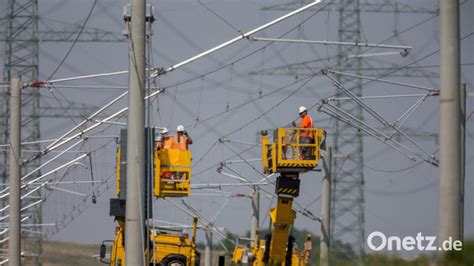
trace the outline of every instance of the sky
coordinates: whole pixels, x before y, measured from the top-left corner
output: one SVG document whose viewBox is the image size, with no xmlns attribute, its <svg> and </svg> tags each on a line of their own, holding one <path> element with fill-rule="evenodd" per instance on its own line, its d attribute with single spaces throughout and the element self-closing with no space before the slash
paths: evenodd
<svg viewBox="0 0 474 266">
<path fill-rule="evenodd" d="M 336 47 L 306 44 L 268 43 L 243 40 L 238 43 L 152 81 L 151 86 L 165 88 L 165 92 L 149 104 L 149 126 L 175 128 L 180 124 L 184 124 L 193 138 L 193 184 L 233 183 L 237 181 L 217 172 L 218 164 L 224 160 L 258 159 L 260 155 L 258 132 L 285 126 L 296 118 L 299 105 L 313 106 L 322 99 L 333 96 L 335 90 L 330 80 L 320 75 L 308 78 L 308 69 L 314 72 L 335 66 Z M 365 235 L 377 230 L 395 236 L 436 235 L 438 211 L 438 169 L 426 163 L 415 162 L 371 137 L 363 135 Z M 239 35 L 239 30 L 246 32 L 289 11 L 262 9 L 280 1 L 202 1 L 203 5 L 191 0 L 169 1 L 150 1 L 155 10 L 149 62 L 154 67 L 168 67 Z M 73 149 L 81 151 L 93 151 L 91 175 L 88 159 L 67 173 L 59 172 L 53 177 L 65 180 L 109 180 L 96 204 L 91 204 L 91 198 L 53 189 L 45 204 L 43 223 L 73 220 L 50 237 L 54 240 L 93 243 L 113 238 L 115 224 L 109 213 L 109 198 L 114 196 L 115 145 L 114 138 L 124 126 L 107 124 L 91 132 L 95 137 Z M 439 18 L 429 14 L 387 14 L 361 13 L 363 42 L 413 46 L 408 56 L 392 55 L 364 57 L 362 66 L 380 68 L 389 66 L 399 68 L 417 61 L 409 71 L 397 71 L 384 79 L 438 89 L 439 41 Z M 127 43 L 92 43 L 78 42 L 52 79 L 128 70 Z M 210 219 L 225 204 L 224 208 L 215 219 L 216 225 L 237 234 L 244 234 L 250 227 L 250 199 L 228 195 L 237 193 L 250 194 L 252 189 L 244 187 L 226 187 L 221 191 L 194 190 L 187 201 Z M 59 83 L 50 90 L 42 90 L 41 106 L 59 106 L 67 100 L 93 107 L 101 107 L 123 92 L 128 83 L 127 74 L 109 77 Z M 286 33 L 285 38 L 313 40 L 337 40 L 338 16 L 336 12 L 323 11 L 315 14 L 316 9 L 311 9 L 259 33 L 259 37 L 278 37 Z M 94 1 L 39 0 L 40 29 L 61 29 L 68 25 L 82 24 Z M 415 141 L 432 154 L 438 150 L 439 102 L 438 97 L 428 97 L 406 122 L 403 129 L 415 135 Z M 470 36 L 461 41 L 461 80 L 467 84 L 468 94 L 473 94 L 474 37 L 470 33 L 474 32 L 474 1 L 468 0 L 461 5 L 461 36 Z M 123 30 L 122 9 L 127 1 L 99 0 L 86 27 L 102 29 L 120 34 Z M 471 115 L 466 128 L 465 235 L 474 238 L 473 130 Z M 364 100 L 367 104 L 389 121 L 394 121 L 418 100 L 419 96 Z M 47 79 L 62 60 L 72 43 L 40 43 L 40 79 Z M 296 201 L 319 215 L 322 172 L 310 172 L 302 176 L 301 196 Z M 181 205 L 180 199 L 154 200 L 154 216 L 157 220 L 191 225 L 191 219 L 173 204 Z M 55 139 L 76 124 L 80 119 L 69 117 L 76 111 L 68 110 L 65 118 L 41 118 L 41 139 Z M 363 87 L 363 96 L 380 96 L 424 93 L 416 89 L 378 82 L 372 82 Z M 227 173 L 238 174 L 253 181 L 262 179 L 260 161 L 228 164 Z M 332 119 L 314 108 L 309 111 L 316 125 L 331 132 Z M 300 215 L 295 222 L 295 227 L 308 229 L 319 235 L 319 223 Z M 268 209 L 273 202 L 262 196 L 260 221 L 263 229 L 268 226 Z M 306 61 L 304 72 L 298 73 L 293 69 L 268 74 L 270 69 Z M 95 188 L 90 184 L 64 184 L 64 189 L 87 194 Z M 429 0 L 399 1 L 420 8 L 437 9 L 437 2 Z M 51 169 L 74 158 L 79 153 L 69 153 L 45 169 Z M 126 106 L 126 100 L 121 100 L 107 110 L 108 115 Z M 472 113 L 473 97 L 467 97 L 467 114 Z M 365 122 L 380 127 L 368 114 L 364 113 Z M 366 53 L 378 53 L 395 50 L 371 49 Z M 89 205 L 77 218 L 81 204 Z M 363 75 L 376 76 L 373 71 L 362 71 Z M 4 13 L 6 1 L 1 1 L 0 9 Z M 273 193 L 273 184 L 263 188 Z M 114 121 L 127 122 L 124 116 Z M 230 140 L 223 143 L 217 141 L 223 138 Z M 407 72 L 418 77 L 406 77 Z M 204 5 L 220 16 L 212 14 Z M 404 139 L 403 144 L 412 145 Z"/>
</svg>

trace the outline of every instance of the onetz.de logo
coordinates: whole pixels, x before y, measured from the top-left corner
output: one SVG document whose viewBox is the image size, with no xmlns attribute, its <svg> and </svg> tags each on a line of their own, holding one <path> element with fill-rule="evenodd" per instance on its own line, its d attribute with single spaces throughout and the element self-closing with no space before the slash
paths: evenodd
<svg viewBox="0 0 474 266">
<path fill-rule="evenodd" d="M 395 236 L 387 236 L 383 233 L 379 231 L 373 231 L 367 238 L 367 244 L 369 248 L 373 251 L 389 250 L 404 251 L 411 251 L 415 250 L 424 251 L 435 251 L 439 250 L 448 251 L 453 250 L 458 251 L 462 251 L 462 242 L 459 240 L 453 240 L 452 237 L 438 244 L 440 246 L 437 246 L 436 236 L 423 236 L 421 232 L 417 233 L 416 237 L 410 236 L 406 236 L 402 238 Z"/>
</svg>

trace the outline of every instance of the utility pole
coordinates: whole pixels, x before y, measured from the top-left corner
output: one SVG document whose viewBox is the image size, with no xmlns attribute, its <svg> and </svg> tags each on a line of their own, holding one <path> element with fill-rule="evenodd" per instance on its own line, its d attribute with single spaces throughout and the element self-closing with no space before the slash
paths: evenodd
<svg viewBox="0 0 474 266">
<path fill-rule="evenodd" d="M 8 255 L 10 266 L 21 266 L 21 210 L 21 192 L 20 185 L 22 160 L 21 159 L 21 91 L 22 87 L 20 75 L 16 74 L 11 78 L 10 115 L 10 181 L 10 192 L 9 201 L 10 207 Z"/>
<path fill-rule="evenodd" d="M 135 266 L 145 265 L 144 254 L 144 237 L 145 223 L 144 214 L 145 166 L 145 123 L 144 100 L 145 93 L 144 89 L 145 85 L 145 20 L 146 16 L 145 9 L 145 0 L 131 0 L 131 18 L 129 39 L 130 37 L 129 60 L 129 108 L 127 130 L 127 180 L 126 205 L 125 257 L 126 265 Z"/>
<path fill-rule="evenodd" d="M 321 220 L 321 224 L 320 249 L 320 266 L 329 266 L 330 242 L 330 216 L 331 206 L 330 202 L 331 198 L 331 186 L 332 164 L 332 147 L 328 147 L 326 152 L 323 155 L 323 162 L 324 176 L 322 182 Z"/>
<path fill-rule="evenodd" d="M 205 254 L 205 258 L 204 265 L 207 266 L 211 266 L 212 264 L 212 243 L 213 245 L 211 225 L 209 224 L 206 228 L 206 239 Z"/>
<path fill-rule="evenodd" d="M 465 202 L 464 204 L 465 198 L 465 141 L 466 119 L 466 83 L 461 84 L 460 101 L 460 108 L 461 112 L 460 117 L 460 127 L 461 125 L 460 132 L 460 157 L 461 157 L 460 161 L 461 165 L 460 168 L 461 174 L 460 179 L 461 177 L 460 185 L 461 183 L 460 191 L 461 195 L 460 204 L 460 240 L 463 241 L 464 239 L 464 210 Z"/>
<path fill-rule="evenodd" d="M 258 186 L 254 186 L 253 188 L 252 201 L 252 208 L 251 227 L 250 236 L 252 240 L 252 241 L 256 241 L 257 231 L 259 228 L 259 219 L 260 199 L 260 194 Z"/>
<path fill-rule="evenodd" d="M 460 138 L 461 134 L 460 111 L 460 58 L 459 25 L 459 0 L 440 0 L 440 127 L 440 132 L 439 197 L 438 224 L 438 241 L 440 243 L 451 238 L 451 241 L 462 239 L 460 224 L 462 224 L 461 197 L 462 193 L 461 188 L 462 184 L 461 175 L 461 143 Z"/>
</svg>

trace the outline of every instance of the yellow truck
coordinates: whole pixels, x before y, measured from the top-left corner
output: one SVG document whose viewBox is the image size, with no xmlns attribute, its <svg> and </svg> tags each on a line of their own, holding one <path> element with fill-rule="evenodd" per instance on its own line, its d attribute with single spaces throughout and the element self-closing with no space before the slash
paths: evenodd
<svg viewBox="0 0 474 266">
<path fill-rule="evenodd" d="M 196 234 L 197 218 L 194 218 L 193 222 L 191 239 L 188 235 L 178 231 L 164 228 L 156 228 L 149 230 L 149 246 L 145 252 L 145 256 L 150 266 L 152 265 L 175 266 L 199 266 L 200 262 L 200 255 L 198 251 L 197 253 L 195 240 Z M 111 241 L 104 241 L 101 246 L 100 258 L 102 262 L 115 266 L 125 265 L 125 261 L 124 234 L 123 227 L 117 226 L 115 240 Z M 107 258 L 107 253 L 109 253 L 111 257 Z"/>
</svg>

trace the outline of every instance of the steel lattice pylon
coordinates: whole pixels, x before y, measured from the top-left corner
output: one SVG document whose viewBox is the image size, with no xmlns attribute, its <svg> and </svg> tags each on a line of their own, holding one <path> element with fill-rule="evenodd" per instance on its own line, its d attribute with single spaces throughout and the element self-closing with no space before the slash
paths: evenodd
<svg viewBox="0 0 474 266">
<path fill-rule="evenodd" d="M 38 29 L 39 16 L 38 11 L 38 0 L 8 0 L 5 15 L 4 30 L 0 30 L 0 41 L 5 41 L 4 81 L 9 84 L 11 75 L 17 73 L 21 74 L 24 82 L 38 81 L 39 65 L 39 42 L 126 42 L 122 34 L 103 30 L 85 28 L 80 37 L 76 40 L 75 35 L 81 26 L 71 26 L 55 31 L 49 27 L 45 32 Z M 46 117 L 65 118 L 64 108 L 77 110 L 81 113 L 89 113 L 95 110 L 95 107 L 75 103 L 71 101 L 61 108 L 40 105 L 40 94 L 37 89 L 27 88 L 22 91 L 22 142 L 40 140 L 40 117 Z M 41 265 L 41 240 L 42 230 L 38 227 L 29 227 L 28 233 L 22 231 L 22 239 L 32 240 L 23 242 L 23 248 L 27 251 L 33 253 L 28 258 L 28 265 Z M 0 87 L 0 142 L 9 144 L 9 87 Z M 9 169 L 9 151 L 0 151 L 0 178 L 2 183 L 8 183 Z M 32 208 L 21 213 L 23 215 L 31 215 L 28 224 L 41 224 L 42 216 L 42 204 L 37 204 Z M 23 169 L 23 173 L 29 173 L 41 164 L 41 160 L 37 159 L 27 164 Z M 39 193 L 22 202 L 22 206 L 26 206 L 39 200 L 41 195 Z M 27 146 L 32 150 L 40 150 L 40 143 Z M 4 201 L 0 201 L 2 207 L 8 204 L 8 198 Z M 41 172 L 37 171 L 31 178 L 39 176 Z M 7 215 L 9 211 L 5 211 L 2 215 Z M 77 117 L 83 118 L 79 113 Z M 76 118 L 76 113 L 71 115 Z"/>
<path fill-rule="evenodd" d="M 362 264 L 365 244 L 364 209 L 363 141 L 361 134 L 342 122 L 337 120 L 332 123 L 334 152 L 338 155 L 333 160 L 333 173 L 338 175 L 333 176 L 331 202 L 331 229 L 332 253 L 342 252 L 346 257 L 350 250 L 335 250 L 344 247 L 343 245 L 334 245 L 335 241 L 349 244 L 354 251 L 359 264 Z M 367 1 L 353 0 L 340 0 L 338 1 L 323 1 L 321 5 L 315 8 L 319 11 L 337 12 L 339 21 L 337 26 L 339 42 L 355 42 L 366 41 L 361 39 L 361 32 L 360 13 L 389 13 L 398 16 L 398 14 L 425 14 L 433 15 L 437 14 L 437 9 L 413 6 L 408 0 L 406 4 L 396 0 Z M 360 54 L 361 46 L 338 46 L 336 70 L 347 71 L 357 75 L 376 76 L 384 76 L 397 65 L 376 67 L 364 64 L 360 58 L 353 58 L 348 61 L 346 56 Z M 292 76 L 312 73 L 308 73 L 309 66 L 320 69 L 321 58 L 293 64 L 267 68 L 259 71 L 251 72 L 252 75 L 262 74 L 267 75 L 288 75 Z M 338 75 L 338 81 L 357 95 L 362 95 L 361 79 Z M 405 77 L 437 77 L 437 72 L 415 71 L 409 67 L 390 75 Z M 349 101 L 338 101 L 337 106 L 350 113 L 361 120 L 363 115 L 362 110 L 356 103 Z M 261 10 L 294 10 L 310 0 L 298 0 L 266 7 Z M 344 97 L 340 91 L 336 90 L 336 95 Z"/>
<path fill-rule="evenodd" d="M 333 161 L 332 191 L 331 198 L 331 239 L 347 242 L 353 247 L 359 263 L 361 263 L 364 252 L 365 235 L 364 226 L 364 185 L 363 162 L 363 144 L 362 136 L 350 126 L 336 119 L 333 125 L 334 132 L 333 143 L 335 153 L 346 155 Z M 338 35 L 338 42 L 361 41 L 361 37 L 359 5 L 359 0 L 340 0 Z M 347 60 L 347 55 L 354 54 L 360 54 L 360 46 L 338 46 L 338 67 L 356 69 L 356 74 L 360 75 L 360 69 L 362 65 L 361 59 Z M 348 88 L 355 88 L 351 91 L 357 95 L 362 95 L 361 79 L 343 76 L 338 76 L 338 81 Z M 345 110 L 361 120 L 363 115 L 361 106 L 352 101 L 338 101 L 337 106 Z M 343 92 L 336 88 L 336 97 L 342 97 Z"/>
<path fill-rule="evenodd" d="M 4 75 L 5 82 L 9 82 L 12 75 L 17 73 L 21 74 L 23 80 L 37 80 L 38 76 L 38 38 L 37 34 L 38 30 L 37 0 L 8 0 L 7 5 L 5 54 Z M 38 111 L 40 107 L 39 91 L 29 89 L 22 92 L 22 142 L 27 141 L 34 141 L 40 139 L 40 124 Z M 3 143 L 9 143 L 9 90 L 5 89 L 1 92 L 2 110 L 1 129 L 0 136 Z M 41 254 L 41 239 L 40 228 L 34 227 L 30 227 L 29 233 L 22 231 L 22 238 L 27 240 L 23 245 L 24 249 L 35 254 Z M 27 220 L 32 224 L 40 225 L 42 220 L 41 203 L 34 206 L 21 214 L 31 217 Z M 2 151 L 0 155 L 1 160 L 0 171 L 1 183 L 8 183 L 8 172 L 9 162 L 8 151 Z M 38 192 L 22 202 L 24 206 L 39 200 L 42 195 Z M 37 160 L 27 165 L 22 169 L 23 173 L 28 172 L 39 166 L 41 161 Z M 37 265 L 41 264 L 39 256 L 30 256 L 33 265 Z M 39 144 L 35 144 L 29 147 L 36 150 L 40 149 Z M 7 199 L 1 202 L 2 206 L 8 203 Z M 34 178 L 39 175 L 39 172 L 30 177 Z M 9 211 L 5 211 L 2 215 L 7 215 Z"/>
</svg>

